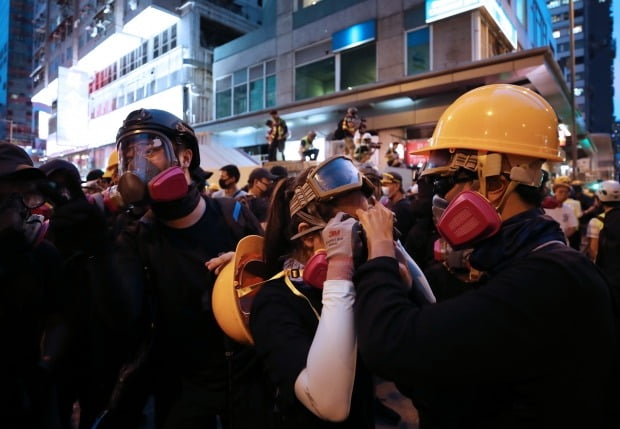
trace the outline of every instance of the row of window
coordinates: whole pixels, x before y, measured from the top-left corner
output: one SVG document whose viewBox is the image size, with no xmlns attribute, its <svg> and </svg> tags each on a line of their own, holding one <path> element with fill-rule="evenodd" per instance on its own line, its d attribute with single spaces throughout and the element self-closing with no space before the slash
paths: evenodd
<svg viewBox="0 0 620 429">
<path fill-rule="evenodd" d="M 295 101 L 316 97 L 347 90 L 377 81 L 376 44 L 374 41 L 335 53 L 329 49 L 330 42 L 325 42 L 306 48 L 295 53 Z M 216 119 L 241 114 L 275 106 L 275 60 L 265 63 L 265 78 L 256 70 L 261 70 L 262 64 L 241 70 L 219 79 L 215 83 L 216 90 L 215 99 Z M 412 75 L 430 71 L 430 27 L 422 27 L 406 33 L 406 75 Z"/>
<path fill-rule="evenodd" d="M 216 102 L 216 108 L 215 110 L 216 118 L 221 118 L 276 106 L 276 91 L 275 60 L 269 61 L 236 71 L 232 74 L 217 80 L 215 84 Z"/>
<path fill-rule="evenodd" d="M 177 47 L 177 26 L 176 24 L 155 36 L 149 41 L 145 42 L 135 50 L 127 54 L 106 68 L 95 73 L 89 85 L 89 94 L 102 88 L 119 78 L 142 66 L 173 49 Z M 151 47 L 150 52 L 149 56 L 149 47 Z"/>
</svg>

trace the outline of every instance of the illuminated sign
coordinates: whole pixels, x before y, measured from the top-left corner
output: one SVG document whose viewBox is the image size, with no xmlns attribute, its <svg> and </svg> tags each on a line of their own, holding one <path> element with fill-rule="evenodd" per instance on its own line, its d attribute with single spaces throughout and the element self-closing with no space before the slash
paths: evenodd
<svg viewBox="0 0 620 429">
<path fill-rule="evenodd" d="M 376 37 L 375 20 L 370 20 L 350 27 L 333 34 L 332 37 L 332 51 L 336 52 L 355 47 L 374 40 Z"/>
<path fill-rule="evenodd" d="M 468 11 L 484 7 L 487 12 L 507 38 L 515 49 L 517 46 L 517 30 L 496 0 L 426 0 L 426 23 L 434 22 Z"/>
</svg>

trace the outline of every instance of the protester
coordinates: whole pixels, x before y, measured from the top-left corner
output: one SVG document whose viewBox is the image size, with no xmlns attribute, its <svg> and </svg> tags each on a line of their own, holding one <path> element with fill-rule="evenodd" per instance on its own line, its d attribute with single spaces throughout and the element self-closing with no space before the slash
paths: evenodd
<svg viewBox="0 0 620 429">
<path fill-rule="evenodd" d="M 395 171 L 383 172 L 381 183 L 383 196 L 387 197 L 386 205 L 396 216 L 395 225 L 400 234 L 401 240 L 404 243 L 413 224 L 413 217 L 410 199 L 406 199 L 402 183 L 403 180 L 401 175 Z"/>
<path fill-rule="evenodd" d="M 237 165 L 229 164 L 220 168 L 219 172 L 220 172 L 218 183 L 220 189 L 212 194 L 212 198 L 220 198 L 225 197 L 238 198 L 246 195 L 246 191 L 238 188 L 238 184 L 241 175 Z"/>
<path fill-rule="evenodd" d="M 358 115 L 358 109 L 354 107 L 348 108 L 344 117 L 338 122 L 336 130 L 334 134 L 334 138 L 344 140 L 344 154 L 352 158 L 354 157 L 356 146 L 354 140 L 355 133 L 359 126 L 361 121 Z"/>
<path fill-rule="evenodd" d="M 570 194 L 570 185 L 561 180 L 559 181 L 554 181 L 552 188 L 554 194 L 553 197 L 555 204 L 551 205 L 550 201 L 546 201 L 543 207 L 546 214 L 555 220 L 560 225 L 568 244 L 572 236 L 577 233 L 577 229 L 579 225 L 578 220 L 573 207 L 566 203 Z"/>
<path fill-rule="evenodd" d="M 44 239 L 49 221 L 35 212 L 47 201 L 41 187 L 46 175 L 34 166 L 32 161 L 24 149 L 14 144 L 0 143 L 0 291 L 0 337 L 2 341 L 2 352 L 0 356 L 0 419 L 3 427 L 35 428 L 52 429 L 69 427 L 69 420 L 62 420 L 57 394 L 57 364 L 66 352 L 63 345 L 66 341 L 64 314 L 67 294 L 63 277 L 61 258 L 56 248 Z"/>
<path fill-rule="evenodd" d="M 278 389 L 277 405 L 280 415 L 278 428 L 374 428 L 372 376 L 357 357 L 353 315 L 354 289 L 350 279 L 353 268 L 353 251 L 351 242 L 341 240 L 339 234 L 344 226 L 356 222 L 351 216 L 357 208 L 366 209 L 372 189 L 349 159 L 341 156 L 327 160 L 316 167 L 307 169 L 295 178 L 280 181 L 275 191 L 265 237 L 264 252 L 268 277 L 283 271 L 284 275 L 265 284 L 253 301 L 250 325 L 257 352 L 263 358 L 272 380 Z M 330 219 L 334 219 L 339 227 L 333 228 Z"/>
<path fill-rule="evenodd" d="M 106 248 L 106 224 L 101 210 L 89 201 L 82 190 L 79 172 L 72 163 L 59 159 L 51 159 L 39 167 L 47 176 L 49 189 L 48 196 L 53 206 L 47 237 L 58 249 L 62 258 L 63 278 L 68 294 L 64 297 L 65 303 L 64 318 L 66 322 L 67 339 L 63 358 L 57 363 L 58 383 L 57 393 L 60 403 L 60 413 L 64 421 L 70 421 L 75 401 L 79 402 L 81 427 L 91 427 L 99 413 L 105 408 L 123 360 L 127 338 L 122 331 L 114 330 L 103 321 L 115 316 L 101 313 L 110 310 L 99 306 L 92 290 L 88 260 L 96 253 Z"/>
<path fill-rule="evenodd" d="M 284 153 L 286 141 L 289 136 L 288 128 L 285 120 L 280 117 L 277 110 L 270 111 L 271 118 L 271 129 L 269 133 L 268 161 L 277 161 L 277 152 L 280 152 L 282 160 L 284 161 L 285 157 Z"/>
<path fill-rule="evenodd" d="M 597 245 L 595 258 L 596 264 L 605 274 L 615 294 L 620 297 L 620 182 L 613 180 L 609 180 L 601 183 L 600 188 L 596 191 L 596 195 L 600 201 L 603 208 L 602 225 L 597 241 Z"/>
<path fill-rule="evenodd" d="M 115 322 L 136 339 L 132 355 L 122 369 L 104 421 L 108 419 L 108 427 L 125 427 L 128 421 L 141 422 L 134 414 L 141 412 L 146 396 L 152 394 L 155 400 L 155 426 L 161 428 L 216 428 L 216 415 L 224 428 L 268 428 L 271 392 L 268 384 L 264 384 L 261 370 L 251 349 L 234 344 L 224 335 L 215 321 L 211 305 L 211 295 L 216 273 L 230 258 L 238 240 L 245 235 L 261 233 L 260 225 L 245 206 L 231 198 L 214 199 L 201 196 L 189 173 L 200 165 L 200 157 L 196 135 L 190 126 L 168 112 L 152 109 L 131 111 L 116 134 L 119 154 L 119 190 L 127 204 L 148 205 L 149 211 L 137 224 L 125 229 L 116 240 L 116 249 L 107 250 L 93 257 L 93 269 L 98 269 L 100 301 L 115 310 Z"/>
<path fill-rule="evenodd" d="M 305 137 L 301 139 L 300 144 L 299 152 L 301 156 L 302 161 L 306 161 L 309 160 L 313 161 L 317 159 L 318 154 L 319 150 L 313 146 L 313 142 L 316 137 L 316 131 L 310 131 Z"/>
<path fill-rule="evenodd" d="M 251 171 L 248 181 L 248 189 L 247 194 L 239 198 L 238 199 L 247 205 L 250 210 L 261 224 L 264 229 L 266 224 L 269 207 L 269 200 L 270 192 L 274 182 L 277 178 L 277 176 L 271 174 L 266 168 L 258 167 Z"/>
<path fill-rule="evenodd" d="M 617 392 L 617 380 L 610 380 L 612 363 L 617 364 L 614 347 L 618 339 L 614 326 L 614 310 L 608 287 L 598 270 L 584 255 L 567 246 L 558 224 L 544 216 L 539 208 L 543 161 L 560 161 L 556 113 L 542 97 L 524 87 L 500 84 L 480 87 L 461 96 L 441 116 L 427 151 L 429 163 L 423 174 L 435 176 L 449 187 L 443 203 L 435 201 L 434 208 L 444 211 L 437 228 L 454 248 L 473 247 L 470 265 L 486 273 L 486 281 L 476 290 L 423 308 L 407 299 L 394 254 L 391 212 L 379 205 L 357 213 L 367 239 L 368 261 L 356 270 L 354 280 L 357 292 L 355 308 L 358 342 L 363 360 L 376 374 L 396 382 L 401 391 L 411 397 L 420 414 L 420 427 L 533 428 L 618 427 L 617 422 L 606 421 L 606 407 L 618 409 L 606 396 L 606 383 Z"/>
</svg>

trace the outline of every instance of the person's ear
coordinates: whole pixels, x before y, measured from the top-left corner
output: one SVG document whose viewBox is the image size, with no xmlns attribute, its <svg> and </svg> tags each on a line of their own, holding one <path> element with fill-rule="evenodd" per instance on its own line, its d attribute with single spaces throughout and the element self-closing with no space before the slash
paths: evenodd
<svg viewBox="0 0 620 429">
<path fill-rule="evenodd" d="M 491 183 L 487 182 L 487 198 L 490 202 L 494 204 L 498 204 L 504 194 L 505 193 L 509 183 L 509 180 L 503 175 L 493 177 Z"/>
<path fill-rule="evenodd" d="M 190 165 L 193 157 L 193 154 L 191 149 L 182 149 L 179 153 L 178 157 L 179 159 L 179 163 L 180 167 L 185 168 L 189 168 Z"/>
<path fill-rule="evenodd" d="M 313 234 L 309 233 L 309 234 L 304 235 L 301 237 L 302 245 L 305 250 L 313 250 L 314 246 L 314 239 Z M 312 226 L 308 223 L 306 222 L 302 222 L 298 225 L 297 229 L 297 233 L 301 233 L 307 231 Z"/>
</svg>

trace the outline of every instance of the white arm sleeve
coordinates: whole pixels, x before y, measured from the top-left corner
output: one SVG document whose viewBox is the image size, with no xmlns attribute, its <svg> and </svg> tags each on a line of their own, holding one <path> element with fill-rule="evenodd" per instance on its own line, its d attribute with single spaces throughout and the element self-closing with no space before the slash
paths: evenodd
<svg viewBox="0 0 620 429">
<path fill-rule="evenodd" d="M 348 417 L 355 375 L 356 359 L 356 338 L 354 328 L 353 306 L 355 298 L 355 290 L 352 282 L 347 280 L 326 280 L 324 284 L 322 299 L 323 305 L 320 321 L 308 354 L 306 366 L 300 373 L 295 382 L 295 392 L 298 399 L 311 411 L 320 418 L 330 421 L 342 421 Z"/>
</svg>

